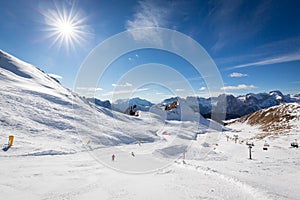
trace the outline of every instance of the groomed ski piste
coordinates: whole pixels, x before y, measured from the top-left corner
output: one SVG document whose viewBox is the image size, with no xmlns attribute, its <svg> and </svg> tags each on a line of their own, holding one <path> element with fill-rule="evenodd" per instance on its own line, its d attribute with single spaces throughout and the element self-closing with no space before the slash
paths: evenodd
<svg viewBox="0 0 300 200">
<path fill-rule="evenodd" d="M 249 139 L 261 132 L 260 128 L 240 123 L 235 123 L 226 128 L 219 126 L 213 122 L 195 115 L 183 104 L 179 108 L 188 118 L 181 121 L 168 120 L 168 116 L 157 115 L 160 113 L 141 112 L 139 117 L 129 116 L 94 105 L 78 95 L 63 87 L 56 81 L 35 67 L 1 51 L 0 59 L 0 142 L 6 147 L 9 134 L 14 136 L 14 144 L 6 151 L 0 150 L 0 199 L 58 200 L 63 199 L 300 199 L 300 170 L 300 158 L 299 149 L 290 147 L 290 142 L 299 139 L 300 127 L 296 126 L 287 134 L 261 139 Z M 252 160 L 249 159 L 248 146 L 241 142 L 248 140 L 256 145 L 252 149 Z M 267 151 L 262 150 L 265 141 L 270 145 Z M 235 135 L 240 136 L 236 143 L 233 139 Z M 171 111 L 170 115 L 174 118 L 176 111 Z M 299 124 L 299 116 L 294 123 Z M 113 153 L 116 157 L 112 162 Z M 189 119 L 199 119 L 197 122 Z"/>
</svg>

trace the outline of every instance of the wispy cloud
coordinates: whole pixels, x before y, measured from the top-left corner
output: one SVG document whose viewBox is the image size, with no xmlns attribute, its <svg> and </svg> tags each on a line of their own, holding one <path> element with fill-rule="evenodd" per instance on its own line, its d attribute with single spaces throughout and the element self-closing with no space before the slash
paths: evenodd
<svg viewBox="0 0 300 200">
<path fill-rule="evenodd" d="M 229 76 L 233 78 L 244 77 L 249 76 L 246 74 L 235 72 L 234 72 L 229 75 Z"/>
<path fill-rule="evenodd" d="M 133 17 L 133 19 L 129 20 L 126 21 L 125 27 L 127 30 L 138 29 L 140 29 L 133 32 L 131 32 L 133 37 L 135 40 L 150 41 L 155 42 L 160 44 L 162 42 L 159 33 L 152 29 L 144 29 L 142 28 L 164 27 L 168 27 L 168 17 L 169 19 L 171 13 L 170 8 L 170 7 L 163 6 L 161 2 L 160 1 L 142 0 L 144 1 L 139 1 L 139 4 L 135 13 Z"/>
<path fill-rule="evenodd" d="M 83 92 L 92 92 L 99 91 L 103 91 L 103 88 L 95 87 L 78 87 L 75 89 Z"/>
<path fill-rule="evenodd" d="M 256 66 L 261 66 L 274 64 L 285 63 L 285 62 L 298 61 L 300 60 L 300 53 L 298 52 L 296 53 L 295 53 L 279 56 L 262 60 L 255 62 L 253 62 L 242 64 L 227 68 L 227 70 L 229 70 L 241 68 Z"/>
<path fill-rule="evenodd" d="M 53 74 L 49 73 L 48 75 L 53 78 L 58 79 L 62 79 L 62 76 L 55 74 Z"/>
<path fill-rule="evenodd" d="M 165 93 L 159 92 L 154 93 L 157 95 L 165 95 Z"/>
<path fill-rule="evenodd" d="M 183 92 L 184 90 L 185 89 L 178 88 L 174 90 L 177 92 Z"/>
<path fill-rule="evenodd" d="M 240 85 L 234 86 L 225 86 L 220 89 L 224 90 L 239 90 L 252 89 L 257 88 L 256 86 L 252 85 L 238 84 Z"/>
<path fill-rule="evenodd" d="M 214 30 L 215 37 L 217 37 L 216 43 L 213 45 L 212 50 L 216 51 L 223 48 L 225 46 L 235 43 L 240 40 L 248 39 L 252 37 L 259 32 L 263 28 L 265 23 L 270 19 L 270 15 L 267 14 L 268 10 L 270 9 L 272 4 L 271 0 L 267 0 L 262 3 L 252 4 L 254 5 L 248 8 L 248 12 L 242 13 L 240 12 L 242 7 L 249 2 L 245 1 L 235 0 L 217 0 L 215 1 L 211 1 L 212 8 L 207 18 L 211 25 L 212 30 Z M 249 18 L 249 13 L 251 13 L 251 18 Z"/>
<path fill-rule="evenodd" d="M 129 61 L 133 61 L 139 58 L 139 55 L 137 54 L 135 54 L 134 57 L 129 57 L 128 59 Z"/>
<path fill-rule="evenodd" d="M 125 90 L 121 90 L 111 91 L 102 95 L 102 96 L 106 96 L 119 95 L 123 94 L 134 93 L 138 92 L 145 91 L 149 90 L 149 88 L 140 88 L 138 89 L 133 89 Z"/>
<path fill-rule="evenodd" d="M 273 41 L 269 43 L 267 43 L 257 47 L 255 50 L 255 52 L 260 52 L 261 54 L 265 53 L 265 55 L 270 54 L 271 51 L 275 56 L 275 54 L 279 55 L 284 53 L 291 52 L 291 48 L 292 49 L 299 52 L 300 50 L 300 36 L 296 36 L 298 37 L 293 37 L 285 38 L 281 40 Z"/>
<path fill-rule="evenodd" d="M 204 87 L 199 88 L 200 91 L 204 91 L 208 88 Z"/>
<path fill-rule="evenodd" d="M 127 82 L 123 84 L 112 84 L 113 87 L 131 87 L 132 85 L 133 84 Z"/>
<path fill-rule="evenodd" d="M 166 23 L 166 18 L 168 14 L 167 9 L 168 8 L 160 7 L 158 3 L 154 1 L 144 0 L 145 1 L 140 1 L 139 4 L 137 11 L 134 15 L 134 16 L 133 20 L 130 20 L 126 21 L 126 28 L 129 29 L 139 28 L 150 27 L 160 27 L 165 25 Z"/>
<path fill-rule="evenodd" d="M 300 81 L 295 81 L 293 82 L 291 83 L 293 84 L 300 84 Z"/>
</svg>

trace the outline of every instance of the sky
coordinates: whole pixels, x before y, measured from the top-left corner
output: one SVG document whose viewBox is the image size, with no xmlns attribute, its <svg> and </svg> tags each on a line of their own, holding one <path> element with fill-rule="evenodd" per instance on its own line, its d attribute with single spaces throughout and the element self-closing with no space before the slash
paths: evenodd
<svg viewBox="0 0 300 200">
<path fill-rule="evenodd" d="M 299 10 L 300 2 L 296 0 L 280 1 L 276 0 L 250 1 L 234 0 L 186 1 L 126 0 L 128 1 L 116 0 L 109 1 L 93 0 L 40 1 L 36 0 L 0 0 L 0 49 L 36 66 L 60 80 L 63 85 L 85 96 L 93 96 L 101 99 L 115 100 L 119 98 L 131 98 L 137 96 L 156 102 L 172 96 L 179 96 L 184 97 L 193 95 L 207 97 L 217 95 L 213 89 L 207 74 L 198 72 L 190 61 L 173 52 L 151 48 L 138 49 L 120 55 L 109 64 L 104 73 L 99 76 L 96 84 L 87 86 L 81 85 L 76 87 L 78 77 L 93 52 L 106 41 L 125 31 L 130 31 L 139 28 L 153 27 L 173 30 L 191 39 L 199 44 L 215 64 L 222 81 L 222 85 L 219 89 L 231 94 L 238 95 L 279 90 L 286 94 L 300 93 L 300 14 Z M 155 44 L 169 39 L 143 29 L 142 35 L 133 35 L 135 42 L 140 39 L 146 39 Z M 184 50 L 197 57 L 197 53 L 191 52 L 193 48 Z M 128 44 L 124 41 L 119 43 L 120 49 Z M 98 60 L 94 60 L 98 65 L 104 55 L 100 54 Z M 179 46 L 185 41 L 175 41 Z"/>
</svg>

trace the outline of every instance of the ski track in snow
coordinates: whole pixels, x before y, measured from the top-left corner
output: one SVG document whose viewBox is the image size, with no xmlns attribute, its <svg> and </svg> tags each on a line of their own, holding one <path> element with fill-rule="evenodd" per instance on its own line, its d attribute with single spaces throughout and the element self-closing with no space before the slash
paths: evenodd
<svg viewBox="0 0 300 200">
<path fill-rule="evenodd" d="M 136 175 L 117 172 L 102 165 L 90 157 L 88 152 L 67 155 L 14 157 L 15 161 L 10 158 L 6 158 L 7 164 L 13 168 L 12 177 L 8 177 L 7 182 L 0 181 L 0 192 L 6 190 L 3 186 L 11 188 L 17 196 L 10 199 L 18 199 L 24 191 L 31 190 L 33 195 L 30 199 L 56 200 L 65 199 L 95 199 L 95 198 L 120 200 L 125 199 L 148 199 L 166 199 L 235 199 L 239 196 L 242 199 L 268 199 L 266 195 L 254 188 L 237 180 L 237 179 L 220 174 L 213 170 L 199 166 L 188 164 L 183 164 L 178 161 L 168 167 L 149 174 L 144 174 Z M 14 186 L 14 181 L 18 176 L 22 176 L 18 183 Z M 139 159 L 139 157 L 132 158 L 129 155 L 127 162 L 133 162 L 129 159 Z M 3 173 L 9 173 L 8 169 L 0 171 Z M 42 185 L 36 184 L 31 185 L 35 180 Z M 117 161 L 116 164 L 122 165 L 125 163 Z M 142 165 L 148 165 L 149 163 L 143 161 Z M 24 169 L 20 172 L 18 168 Z"/>
<path fill-rule="evenodd" d="M 229 183 L 234 185 L 239 188 L 240 188 L 247 193 L 249 193 L 252 197 L 253 195 L 253 199 L 262 200 L 271 200 L 265 192 L 259 190 L 247 184 L 242 182 L 235 178 L 227 176 L 223 174 L 218 173 L 216 170 L 209 168 L 207 168 L 203 167 L 203 166 L 190 164 L 185 161 L 183 162 L 176 161 L 175 163 L 180 166 L 188 169 L 195 170 L 204 174 L 204 175 L 208 175 L 213 177 L 214 178 L 222 179 L 223 180 Z"/>
</svg>

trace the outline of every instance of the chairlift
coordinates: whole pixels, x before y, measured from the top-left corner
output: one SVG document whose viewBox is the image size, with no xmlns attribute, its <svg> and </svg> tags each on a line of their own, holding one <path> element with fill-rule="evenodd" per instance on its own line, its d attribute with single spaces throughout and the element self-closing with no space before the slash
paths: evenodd
<svg viewBox="0 0 300 200">
<path fill-rule="evenodd" d="M 263 150 L 268 150 L 269 145 L 270 146 L 265 140 L 265 143 L 263 147 Z"/>
<path fill-rule="evenodd" d="M 251 143 L 247 141 L 246 144 L 248 146 L 252 146 L 250 147 L 254 146 L 254 144 L 252 141 Z"/>
<path fill-rule="evenodd" d="M 299 148 L 297 147 L 299 146 L 297 140 L 296 138 L 295 141 L 291 143 L 291 146 L 295 148 Z"/>
</svg>

